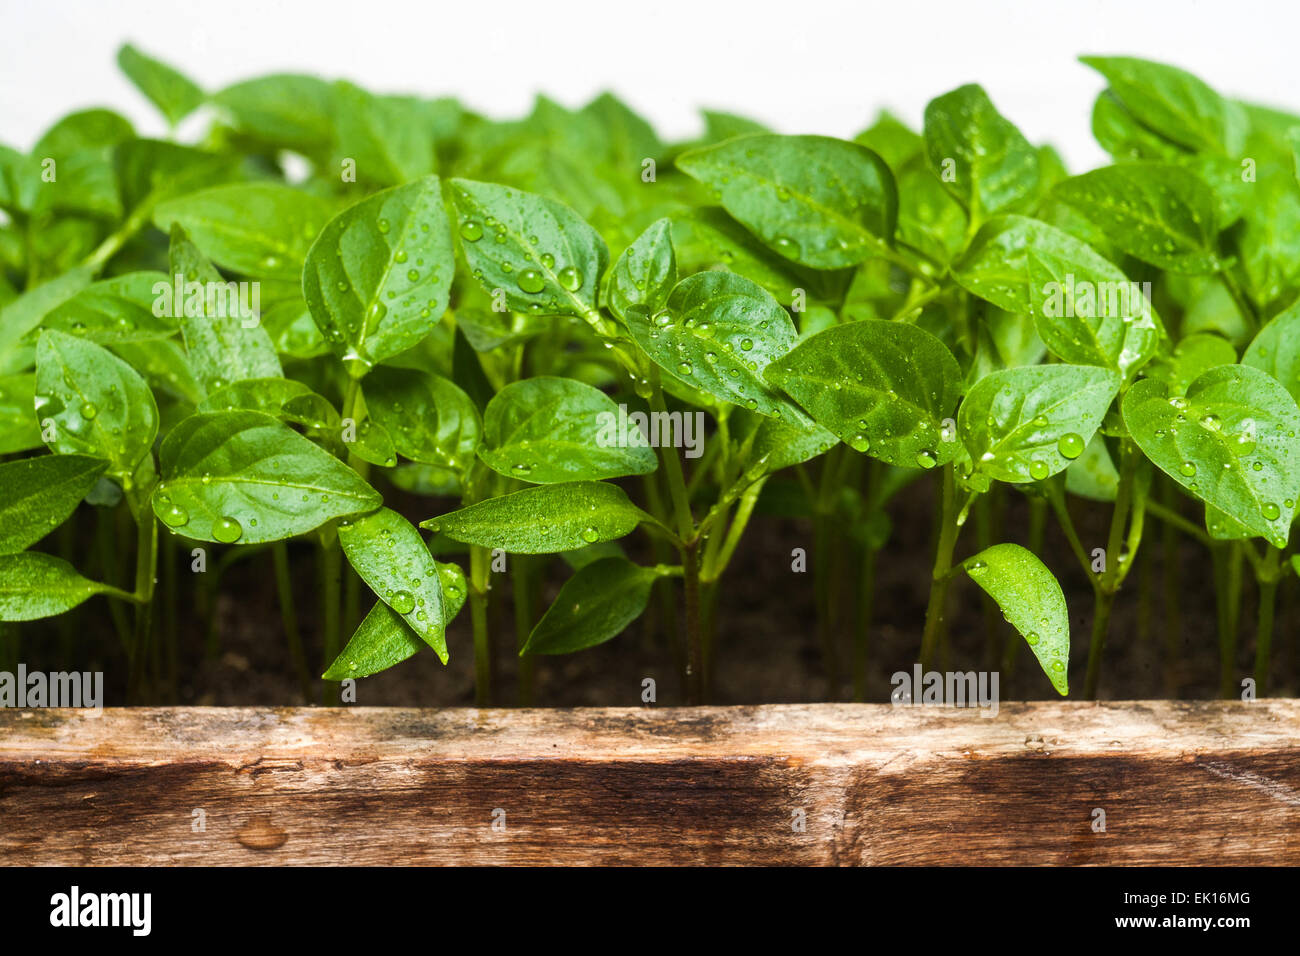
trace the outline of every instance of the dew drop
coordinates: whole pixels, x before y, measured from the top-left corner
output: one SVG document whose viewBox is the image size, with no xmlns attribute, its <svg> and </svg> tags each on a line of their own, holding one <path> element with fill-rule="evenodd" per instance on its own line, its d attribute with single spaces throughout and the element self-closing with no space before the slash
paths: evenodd
<svg viewBox="0 0 1300 956">
<path fill-rule="evenodd" d="M 1081 436 L 1076 433 L 1067 433 L 1058 438 L 1058 452 L 1066 459 L 1073 460 L 1079 457 L 1085 449 L 1085 444 Z"/>
<path fill-rule="evenodd" d="M 410 592 L 403 590 L 399 590 L 393 593 L 388 603 L 396 611 L 400 614 L 409 614 L 415 607 L 415 601 L 414 597 Z"/>
<path fill-rule="evenodd" d="M 583 540 L 589 543 L 593 543 L 597 542 L 599 538 L 599 534 L 596 528 L 588 525 L 581 533 L 581 536 Z"/>
<path fill-rule="evenodd" d="M 1180 474 L 1186 477 L 1194 477 L 1197 473 L 1197 467 L 1192 461 L 1184 461 L 1179 468 Z"/>
<path fill-rule="evenodd" d="M 225 516 L 213 523 L 211 531 L 212 536 L 216 541 L 227 544 L 236 542 L 242 537 L 243 529 L 239 521 L 231 516 Z"/>
<path fill-rule="evenodd" d="M 561 286 L 569 291 L 576 291 L 582 287 L 583 277 L 579 270 L 572 266 L 567 266 L 558 273 L 557 278 Z"/>
<path fill-rule="evenodd" d="M 545 281 L 540 271 L 530 268 L 521 270 L 517 277 L 517 285 L 525 293 L 534 294 L 542 292 L 545 287 Z"/>
<path fill-rule="evenodd" d="M 463 239 L 470 242 L 476 242 L 480 240 L 483 234 L 483 229 L 481 224 L 474 220 L 467 220 L 460 226 L 460 234 Z"/>
</svg>

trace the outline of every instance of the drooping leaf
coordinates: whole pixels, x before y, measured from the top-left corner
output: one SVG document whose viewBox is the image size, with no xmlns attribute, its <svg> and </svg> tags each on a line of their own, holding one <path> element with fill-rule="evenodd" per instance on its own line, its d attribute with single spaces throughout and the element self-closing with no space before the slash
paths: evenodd
<svg viewBox="0 0 1300 956">
<path fill-rule="evenodd" d="M 1002 543 L 984 550 L 963 562 L 963 569 L 998 605 L 1008 620 L 1025 639 L 1056 691 L 1062 696 L 1069 694 L 1067 673 L 1070 646 L 1069 615 L 1063 591 L 1052 572 L 1031 551 L 1012 543 Z"/>
<path fill-rule="evenodd" d="M 1287 541 L 1296 500 L 1300 493 L 1300 410 L 1286 389 L 1266 373 L 1250 366 L 1230 365 L 1208 370 L 1191 383 L 1184 396 L 1169 395 L 1165 384 L 1149 379 L 1134 384 L 1122 401 L 1123 422 L 1147 458 L 1192 494 L 1280 548 Z"/>
<path fill-rule="evenodd" d="M 39 421 L 53 425 L 46 443 L 54 452 L 83 454 L 109 461 L 108 472 L 128 485 L 137 465 L 151 450 L 158 428 L 158 410 L 152 393 L 137 371 L 102 347 L 60 331 L 48 330 L 41 335 L 36 352 L 36 411 Z"/>
<path fill-rule="evenodd" d="M 604 482 L 577 481 L 538 486 L 479 502 L 468 507 L 422 522 L 421 526 L 461 542 L 521 554 L 556 553 L 623 537 L 639 524 L 652 518 L 633 504 L 619 487 Z"/>
<path fill-rule="evenodd" d="M 407 625 L 435 650 L 445 664 L 448 656 L 444 633 L 447 617 L 436 564 L 420 533 L 403 517 L 390 509 L 382 508 L 372 513 L 352 520 L 342 520 L 338 527 L 339 541 L 352 567 L 381 600 L 401 616 Z"/>
<path fill-rule="evenodd" d="M 67 518 L 96 483 L 108 465 L 103 459 L 73 454 L 34 457 L 0 464 L 0 488 L 4 488 L 4 498 L 0 502 L 0 555 L 21 551 L 43 538 Z"/>
<path fill-rule="evenodd" d="M 0 555 L 0 621 L 27 621 L 59 615 L 79 605 L 91 596 L 110 590 L 106 586 L 82 577 L 68 562 L 54 556 L 38 552 L 21 552 L 13 554 Z"/>
<path fill-rule="evenodd" d="M 381 497 L 349 467 L 268 414 L 248 410 L 195 413 L 177 424 L 163 441 L 160 451 L 162 479 L 153 496 L 153 510 L 164 523 L 187 538 L 230 544 L 252 544 L 284 539 L 313 529 L 334 518 L 366 513 L 381 506 Z"/>
<path fill-rule="evenodd" d="M 898 466 L 930 468 L 950 462 L 956 451 L 955 441 L 945 439 L 944 422 L 955 409 L 961 386 L 961 371 L 951 353 L 938 339 L 918 327 L 904 323 L 866 320 L 833 327 L 809 338 L 768 368 L 767 377 L 799 402 L 816 422 L 859 451 Z"/>
<path fill-rule="evenodd" d="M 570 653 L 601 644 L 620 634 L 644 612 L 652 586 L 668 569 L 660 567 L 652 568 L 639 566 L 621 557 L 607 557 L 584 565 L 564 584 L 554 601 L 534 627 L 519 655 Z"/>
<path fill-rule="evenodd" d="M 653 472 L 658 462 L 637 424 L 628 420 L 626 408 L 621 408 L 600 390 L 579 381 L 548 376 L 539 376 L 505 386 L 488 404 L 484 417 L 484 441 L 477 454 L 488 466 L 501 475 L 539 484 L 612 478 Z"/>
<path fill-rule="evenodd" d="M 378 193 L 344 210 L 329 222 L 310 249 L 303 272 L 303 293 L 307 304 L 326 341 L 357 378 L 374 365 L 415 345 L 437 325 L 447 306 L 455 265 L 452 243 L 438 177 L 429 177 Z"/>
<path fill-rule="evenodd" d="M 714 190 L 724 208 L 768 246 L 788 259 L 820 270 L 856 265 L 892 243 L 898 215 L 898 197 L 892 173 L 881 158 L 865 146 L 828 137 L 758 134 L 683 153 L 677 159 L 677 167 Z"/>
</svg>

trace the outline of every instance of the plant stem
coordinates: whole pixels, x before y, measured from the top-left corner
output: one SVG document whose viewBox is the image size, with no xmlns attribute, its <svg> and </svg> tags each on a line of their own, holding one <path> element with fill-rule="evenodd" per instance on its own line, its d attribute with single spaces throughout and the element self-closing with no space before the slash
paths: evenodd
<svg viewBox="0 0 1300 956">
<path fill-rule="evenodd" d="M 530 559 L 524 555 L 515 555 L 511 575 L 517 650 L 522 649 L 528 640 L 533 625 L 532 614 L 532 595 L 533 585 Z M 532 705 L 533 681 L 535 662 L 531 656 L 517 657 L 517 706 L 528 707 Z"/>
<path fill-rule="evenodd" d="M 471 569 L 469 589 L 475 668 L 475 702 L 477 707 L 489 707 L 492 703 L 490 635 L 488 617 L 488 577 L 490 573 L 490 552 L 484 547 L 470 546 L 470 561 Z"/>
<path fill-rule="evenodd" d="M 1254 672 L 1257 696 L 1264 696 L 1268 689 L 1271 655 L 1271 648 L 1274 625 L 1276 601 L 1280 577 L 1279 568 L 1280 550 L 1268 546 L 1261 570 L 1257 573 L 1258 589 L 1258 604 L 1256 638 L 1256 651 Z"/>
<path fill-rule="evenodd" d="M 1105 569 L 1099 581 L 1085 682 L 1085 697 L 1090 700 L 1096 699 L 1099 682 L 1102 657 L 1107 639 L 1114 598 L 1135 555 L 1131 549 L 1125 562 L 1124 555 L 1125 538 L 1130 513 L 1133 507 L 1135 479 L 1137 474 L 1138 458 L 1130 442 L 1125 439 L 1121 448 L 1121 465 L 1115 504 L 1110 525 L 1105 556 Z"/>
<path fill-rule="evenodd" d="M 342 565 L 341 547 L 336 536 L 320 552 L 322 586 L 321 596 L 324 661 L 321 671 L 327 670 L 340 652 L 340 592 Z M 322 681 L 321 694 L 322 704 L 329 704 L 332 684 Z"/>
<path fill-rule="evenodd" d="M 682 549 L 684 580 L 686 630 L 688 646 L 687 678 L 688 702 L 693 705 L 705 703 L 704 686 L 704 665 L 700 613 L 700 562 L 697 542 L 692 541 Z"/>
<path fill-rule="evenodd" d="M 292 661 L 298 674 L 304 702 L 311 701 L 311 679 L 303 648 L 292 589 L 292 584 L 286 543 L 281 540 L 273 543 L 271 547 L 281 619 Z"/>
<path fill-rule="evenodd" d="M 938 538 L 932 570 L 930 590 L 920 654 L 920 661 L 923 671 L 928 670 L 945 628 L 946 607 L 953 553 L 960 530 L 957 520 L 954 470 L 951 463 L 944 466 L 939 500 L 938 519 Z"/>
<path fill-rule="evenodd" d="M 137 544 L 135 586 L 134 594 L 137 600 L 131 658 L 131 671 L 128 689 L 128 698 L 134 701 L 140 691 L 151 637 L 152 623 L 152 603 L 157 565 L 157 525 L 152 510 L 142 510 L 137 517 Z"/>
</svg>

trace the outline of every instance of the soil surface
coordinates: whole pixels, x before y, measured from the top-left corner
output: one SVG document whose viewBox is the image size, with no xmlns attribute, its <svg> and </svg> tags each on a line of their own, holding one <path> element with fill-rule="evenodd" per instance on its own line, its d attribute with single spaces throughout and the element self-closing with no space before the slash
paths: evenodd
<svg viewBox="0 0 1300 956">
<path fill-rule="evenodd" d="M 758 513 L 721 584 L 711 702 L 724 705 L 853 699 L 851 673 L 859 591 L 859 562 L 849 550 L 838 585 L 840 619 L 830 627 L 841 678 L 832 694 L 814 610 L 813 526 L 811 520 Z M 187 548 L 174 548 L 175 614 L 167 610 L 168 570 L 160 567 L 157 661 L 134 702 L 279 706 L 337 700 L 338 686 L 314 679 L 305 694 L 283 632 L 270 551 L 252 552 L 224 568 L 218 594 L 206 604 L 196 587 Z M 1219 671 L 1213 562 L 1204 547 L 1181 535 L 1168 543 L 1163 525 L 1149 518 L 1147 536 L 1115 608 L 1099 696 L 1111 699 L 1217 697 Z M 934 482 L 916 482 L 891 502 L 892 534 L 878 558 L 863 700 L 887 702 L 892 672 L 911 669 L 916 660 L 927 599 Z M 656 595 L 646 616 L 603 646 L 567 656 L 536 658 L 532 702 L 538 706 L 641 705 L 644 679 L 654 679 L 657 705 L 685 703 L 676 638 L 665 634 L 662 600 Z M 940 670 L 999 670 L 1001 700 L 1051 698 L 1055 694 L 1024 643 L 972 582 L 959 575 L 950 595 L 950 635 Z M 20 625 L 18 654 L 10 646 L 5 667 L 22 660 L 30 670 L 102 669 L 109 706 L 125 704 L 128 667 L 103 598 L 89 601 L 77 617 Z M 356 703 L 367 705 L 451 706 L 474 702 L 472 643 L 467 609 L 448 627 L 449 665 L 427 650 L 386 672 L 358 682 Z M 1070 678 L 1073 693 L 1081 694 L 1092 613 L 1092 590 L 1059 529 L 1049 515 L 1042 557 L 1063 582 L 1074 628 Z M 305 543 L 290 544 L 290 562 L 305 651 L 313 679 L 324 670 L 315 551 Z M 1297 664 L 1297 580 L 1288 574 L 1279 593 L 1271 694 L 1295 696 L 1300 682 Z M 497 574 L 493 634 L 497 661 L 494 704 L 519 703 L 510 574 Z M 1246 565 L 1236 663 L 1237 680 L 1249 676 L 1253 667 L 1255 586 Z M 1000 531 L 993 540 L 1025 542 L 1030 510 L 1025 496 L 1002 488 Z M 1109 508 L 1073 502 L 1081 540 L 1088 549 L 1103 545 Z M 456 502 L 401 496 L 392 505 L 416 521 L 456 508 Z M 546 560 L 545 607 L 569 572 L 560 558 Z M 957 546 L 958 560 L 977 550 L 977 529 L 972 519 Z M 131 546 L 124 543 L 123 565 L 110 573 L 123 586 L 131 574 Z M 652 561 L 641 534 L 626 540 L 631 557 Z M 806 549 L 809 566 L 804 574 L 791 570 L 793 548 Z M 84 505 L 76 529 L 89 531 L 95 518 Z M 672 591 L 674 619 L 680 612 L 680 592 Z M 175 644 L 174 682 L 169 677 L 169 654 Z M 361 614 L 374 599 L 362 588 Z M 209 553 L 209 577 L 222 551 Z M 1192 504 L 1182 502 L 1187 518 L 1197 520 Z M 1000 663 L 1009 647 L 1010 668 Z"/>
</svg>

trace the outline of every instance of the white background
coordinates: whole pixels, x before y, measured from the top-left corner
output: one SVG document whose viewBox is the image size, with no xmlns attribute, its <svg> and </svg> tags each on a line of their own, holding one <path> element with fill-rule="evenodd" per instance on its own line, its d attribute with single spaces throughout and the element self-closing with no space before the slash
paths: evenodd
<svg viewBox="0 0 1300 956">
<path fill-rule="evenodd" d="M 633 2 L 566 0 L 318 0 L 314 3 L 271 0 L 0 0 L 0 141 L 26 151 L 51 120 L 74 108 L 103 104 L 127 113 L 144 133 L 159 134 L 165 127 L 116 69 L 115 50 L 126 39 L 179 68 L 209 90 L 263 71 L 305 71 L 354 80 L 378 91 L 454 95 L 494 117 L 525 113 L 535 92 L 544 91 L 571 107 L 610 87 L 646 115 L 670 138 L 685 138 L 700 130 L 696 107 L 707 106 L 749 114 L 783 132 L 813 132 L 851 137 L 884 105 L 917 126 L 926 100 L 966 81 L 982 82 L 999 108 L 1036 141 L 1052 141 L 1076 170 L 1102 161 L 1088 129 L 1089 111 L 1102 79 L 1074 59 L 1081 53 L 1133 54 L 1170 62 L 1191 70 L 1227 94 L 1300 110 L 1300 3 L 1204 0 L 1009 0 L 850 2 L 846 0 L 637 0 Z"/>
</svg>

